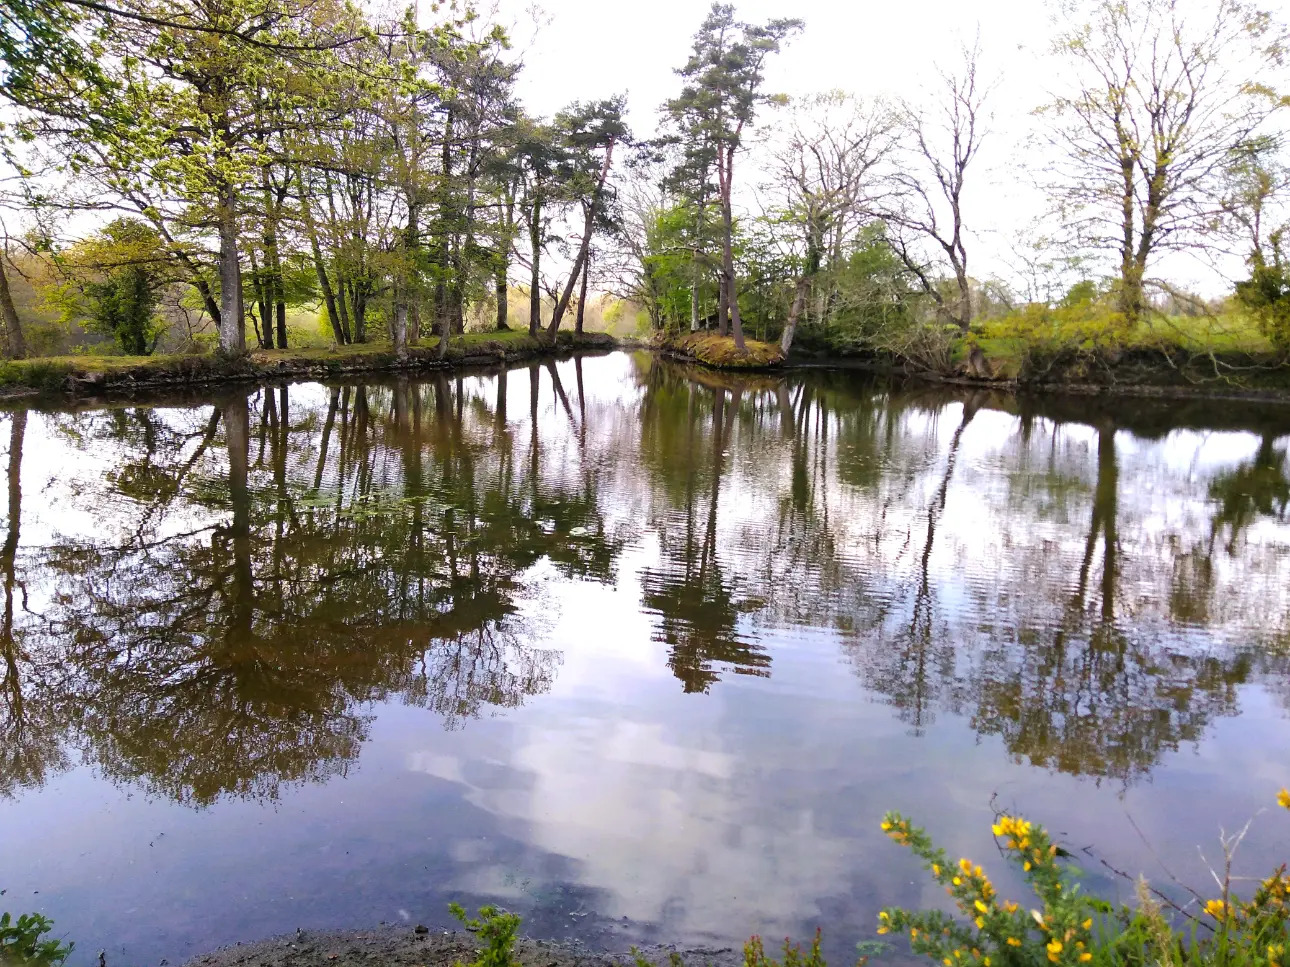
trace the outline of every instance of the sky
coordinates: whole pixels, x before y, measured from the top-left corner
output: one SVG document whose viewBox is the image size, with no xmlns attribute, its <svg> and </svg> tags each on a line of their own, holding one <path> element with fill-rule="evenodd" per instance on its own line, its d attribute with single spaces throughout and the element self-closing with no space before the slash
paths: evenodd
<svg viewBox="0 0 1290 967">
<path fill-rule="evenodd" d="M 997 83 L 988 105 L 990 132 L 964 206 L 976 241 L 974 276 L 1011 277 L 1018 234 L 1041 224 L 1046 202 L 1038 183 L 1043 160 L 1032 139 L 1039 125 L 1031 112 L 1048 101 L 1060 81 L 1060 61 L 1049 52 L 1057 27 L 1050 4 L 1038 0 L 902 0 L 896 3 L 847 0 L 737 0 L 738 16 L 751 22 L 792 15 L 805 21 L 805 29 L 767 68 L 767 91 L 797 96 L 837 89 L 868 99 L 881 96 L 925 102 L 938 83 L 938 69 L 952 70 L 961 62 L 960 47 L 981 38 L 983 74 Z M 537 16 L 531 0 L 496 0 L 496 20 L 507 26 L 525 65 L 517 92 L 531 113 L 547 117 L 571 101 L 628 93 L 631 123 L 638 136 L 654 132 L 660 105 L 680 89 L 674 69 L 686 61 L 692 36 L 709 7 L 707 0 L 654 0 L 616 3 L 599 0 L 542 0 Z M 1186 257 L 1159 268 L 1174 282 L 1191 285 L 1209 295 L 1230 291 L 1230 277 L 1241 269 L 1240 258 L 1215 268 Z M 1286 20 L 1290 0 L 1271 0 L 1263 5 Z M 1197 7 L 1205 0 L 1179 0 Z"/>
</svg>

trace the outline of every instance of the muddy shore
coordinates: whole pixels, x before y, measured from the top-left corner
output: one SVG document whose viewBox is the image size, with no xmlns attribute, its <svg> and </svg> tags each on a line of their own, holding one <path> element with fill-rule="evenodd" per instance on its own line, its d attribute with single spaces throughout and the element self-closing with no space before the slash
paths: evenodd
<svg viewBox="0 0 1290 967">
<path fill-rule="evenodd" d="M 257 942 L 233 945 L 191 959 L 185 967 L 450 967 L 475 960 L 479 947 L 473 935 L 463 932 L 432 931 L 422 927 L 383 925 L 372 929 L 335 932 L 305 931 Z M 634 962 L 630 949 L 617 952 L 598 950 L 579 942 L 521 939 L 516 942 L 515 955 L 521 967 L 630 967 Z M 652 964 L 667 965 L 671 956 L 677 953 L 691 967 L 737 967 L 743 962 L 742 953 L 732 948 L 680 948 L 669 946 L 649 946 L 638 952 Z"/>
</svg>

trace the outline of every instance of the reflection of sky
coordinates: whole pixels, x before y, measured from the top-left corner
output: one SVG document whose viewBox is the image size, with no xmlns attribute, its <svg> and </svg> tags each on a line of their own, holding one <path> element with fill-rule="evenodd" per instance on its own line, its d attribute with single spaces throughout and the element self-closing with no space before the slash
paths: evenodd
<svg viewBox="0 0 1290 967">
<path fill-rule="evenodd" d="M 342 778 L 285 790 L 271 803 L 224 801 L 194 812 L 100 781 L 91 763 L 0 807 L 0 883 L 9 906 L 44 910 L 79 943 L 81 964 L 109 942 L 108 960 L 182 959 L 212 945 L 292 930 L 401 920 L 443 924 L 447 900 L 497 900 L 527 915 L 533 933 L 584 936 L 617 947 L 637 939 L 737 943 L 750 933 L 805 935 L 823 921 L 834 957 L 870 934 L 878 905 L 941 902 L 908 856 L 881 838 L 876 826 L 884 809 L 899 808 L 930 827 L 953 855 L 972 855 L 1015 890 L 986 836 L 992 796 L 1052 825 L 1071 845 L 1092 845 L 1125 869 L 1162 878 L 1153 850 L 1187 883 L 1206 882 L 1199 847 L 1214 861 L 1219 827 L 1237 828 L 1290 780 L 1285 704 L 1259 683 L 1239 687 L 1240 715 L 1209 721 L 1201 743 L 1164 751 L 1149 780 L 1129 785 L 1053 773 L 1012 760 L 997 736 L 978 736 L 966 718 L 943 711 L 919 735 L 867 686 L 854 655 L 889 646 L 882 630 L 839 631 L 835 613 L 854 600 L 900 602 L 914 574 L 961 407 L 903 415 L 889 472 L 871 491 L 837 481 L 838 437 L 831 437 L 813 498 L 816 514 L 827 506 L 843 584 L 837 593 L 802 599 L 805 617 L 788 605 L 818 576 L 765 563 L 787 525 L 778 524 L 786 442 L 775 430 L 736 423 L 720 492 L 719 542 L 725 571 L 771 603 L 739 621 L 771 654 L 769 679 L 722 673 L 708 694 L 684 694 L 655 635 L 657 618 L 640 608 L 641 573 L 664 553 L 654 515 L 668 507 L 640 466 L 631 360 L 622 355 L 583 362 L 589 435 L 585 448 L 541 371 L 540 435 L 550 478 L 572 479 L 597 467 L 608 527 L 631 538 L 608 585 L 566 580 L 544 562 L 525 576 L 544 591 L 523 601 L 546 647 L 564 653 L 551 691 L 449 733 L 427 711 L 394 701 L 377 705 L 370 740 Z M 965 430 L 929 564 L 941 623 L 968 657 L 983 637 L 977 609 L 989 602 L 992 626 L 1045 619 L 1044 596 L 1073 587 L 1073 574 L 1035 571 L 1082 557 L 1096 477 L 1097 433 L 1089 427 L 1037 421 L 1029 445 L 1019 444 L 1015 417 L 981 409 Z M 1259 439 L 1245 433 L 1178 431 L 1157 442 L 1117 433 L 1123 595 L 1133 621 L 1164 631 L 1170 534 L 1205 533 L 1209 522 L 1208 479 L 1254 455 Z M 109 542 L 130 527 L 119 497 L 106 504 L 99 483 L 114 461 L 107 442 L 72 451 L 46 418 L 31 419 L 26 445 L 24 548 L 67 534 Z M 1286 524 L 1263 520 L 1248 530 L 1240 556 L 1215 555 L 1219 586 L 1235 598 L 1216 613 L 1218 627 L 1173 629 L 1171 643 L 1195 651 L 1248 634 L 1251 620 L 1287 613 Z M 1259 817 L 1242 849 L 1253 873 L 1288 840 L 1283 813 Z M 527 447 L 529 379 L 521 369 L 508 377 L 508 428 Z M 320 387 L 291 387 L 292 413 L 325 413 L 328 393 Z M 191 528 L 204 514 L 189 510 L 158 521 L 160 534 Z M 292 479 L 310 478 L 316 445 L 293 451 Z M 467 377 L 466 392 L 492 405 L 492 377 Z M 196 433 L 209 414 L 175 411 L 166 420 Z M 573 366 L 562 363 L 559 377 L 578 415 Z M 1088 862 L 1092 887 L 1113 888 L 1095 862 Z M 475 426 L 468 435 L 486 446 L 491 431 Z M 1045 481 L 1070 481 L 1060 496 Z"/>
</svg>

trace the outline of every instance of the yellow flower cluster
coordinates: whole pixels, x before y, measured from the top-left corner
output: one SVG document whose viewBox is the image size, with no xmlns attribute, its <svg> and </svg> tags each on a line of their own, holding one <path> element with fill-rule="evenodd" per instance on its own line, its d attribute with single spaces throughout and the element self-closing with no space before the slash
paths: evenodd
<svg viewBox="0 0 1290 967">
<path fill-rule="evenodd" d="M 1290 811 L 1290 789 L 1282 788 L 1277 795 L 1277 801 L 1278 805 Z"/>
<path fill-rule="evenodd" d="M 1226 919 L 1229 911 L 1226 903 L 1221 899 L 1211 899 L 1206 903 L 1204 908 L 1206 913 L 1215 918 L 1221 920 Z"/>
<path fill-rule="evenodd" d="M 879 827 L 898 845 L 906 846 L 910 845 L 910 822 L 901 820 L 893 821 L 884 820 Z"/>
<path fill-rule="evenodd" d="M 1279 944 L 1269 944 L 1267 947 L 1267 954 L 1269 967 L 1281 967 L 1285 952 L 1285 943 Z"/>
</svg>

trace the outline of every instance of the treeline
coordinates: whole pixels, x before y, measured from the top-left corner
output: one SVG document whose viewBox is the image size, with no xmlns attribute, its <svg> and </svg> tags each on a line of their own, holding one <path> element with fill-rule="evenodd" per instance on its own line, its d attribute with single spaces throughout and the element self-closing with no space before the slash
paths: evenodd
<svg viewBox="0 0 1290 967">
<path fill-rule="evenodd" d="M 803 339 L 822 352 L 880 352 L 938 368 L 961 363 L 979 371 L 982 355 L 1121 349 L 1145 345 L 1202 352 L 1233 350 L 1282 356 L 1290 349 L 1290 302 L 1285 263 L 1287 169 L 1281 128 L 1284 27 L 1259 10 L 1237 3 L 1185 5 L 1169 0 L 1091 1 L 1063 7 L 1030 118 L 1013 117 L 1008 163 L 1018 181 L 1034 182 L 1046 204 L 1045 217 L 1011 241 L 1011 256 L 999 265 L 1000 217 L 983 206 L 1008 202 L 982 150 L 1002 156 L 999 80 L 980 43 L 961 48 L 959 60 L 941 69 L 929 95 L 917 102 L 827 93 L 774 105 L 754 147 L 750 201 L 733 234 L 739 306 L 761 339 L 779 339 L 784 352 Z M 654 178 L 637 181 L 630 192 L 631 290 L 656 329 L 687 330 L 714 325 L 741 338 L 738 313 L 725 310 L 730 238 L 724 200 L 729 174 L 722 166 L 748 140 L 743 115 L 699 116 L 684 95 L 667 106 L 674 131 Z M 1248 269 L 1225 294 L 1201 296 L 1169 281 L 1168 273 L 1226 261 Z M 714 14 L 696 39 L 697 58 L 722 26 Z"/>
<path fill-rule="evenodd" d="M 249 329 L 263 349 L 288 345 L 287 307 L 316 300 L 338 345 L 387 336 L 399 352 L 425 334 L 462 332 L 469 308 L 492 298 L 497 328 L 508 327 L 508 278 L 520 268 L 531 282 L 530 330 L 558 331 L 585 276 L 592 232 L 603 230 L 614 146 L 628 138 L 621 99 L 572 104 L 548 122 L 526 115 L 513 92 L 519 68 L 504 32 L 467 11 L 424 29 L 411 16 L 383 21 L 331 0 L 225 2 L 128 0 L 112 13 L 58 1 L 10 11 L 26 34 L 6 53 L 3 90 L 20 115 L 5 146 L 16 169 L 7 184 L 9 205 L 23 207 L 36 228 L 24 238 L 28 256 L 40 256 L 56 302 L 114 338 L 125 353 L 149 352 L 158 339 L 158 304 L 177 283 L 187 290 L 187 304 L 215 326 L 221 352 L 244 352 Z M 56 236 L 59 217 L 70 210 L 102 213 L 106 224 L 90 237 L 67 245 Z M 555 272 L 547 271 L 548 251 L 568 247 L 558 230 L 575 213 L 584 234 Z M 24 333 L 11 299 L 1 298 L 9 355 L 24 355 Z M 549 318 L 540 315 L 544 292 L 555 298 Z"/>
<path fill-rule="evenodd" d="M 992 137 L 997 84 L 979 43 L 941 73 L 936 95 L 918 104 L 837 93 L 788 98 L 766 85 L 766 65 L 805 25 L 793 18 L 745 23 L 730 4 L 714 3 L 701 23 L 656 131 L 634 138 L 624 97 L 573 103 L 549 120 L 530 115 L 516 93 L 522 65 L 504 29 L 468 7 L 436 12 L 433 26 L 402 16 L 370 14 L 336 0 L 46 0 L 5 8 L 0 36 L 0 92 L 8 103 L 1 202 L 23 226 L 0 261 L 0 316 L 10 357 L 29 349 L 10 280 L 33 285 L 45 305 L 134 355 L 180 344 L 201 346 L 209 329 L 224 354 L 289 345 L 289 309 L 314 308 L 329 340 L 341 345 L 388 338 L 397 353 L 422 339 L 525 322 L 531 335 L 581 327 L 592 296 L 613 291 L 652 330 L 716 329 L 743 349 L 745 333 L 829 352 L 878 351 L 936 366 L 1020 345 L 1095 347 L 1165 341 L 1198 349 L 1290 351 L 1290 293 L 1282 219 L 1290 171 L 1282 160 L 1280 60 L 1287 33 L 1265 13 L 1233 1 L 1183 11 L 1177 0 L 1087 0 L 1063 11 L 1035 135 L 1050 210 L 1044 226 L 1015 246 L 1008 282 L 983 272 L 983 147 Z M 1249 269 L 1225 301 L 1195 297 L 1156 274 L 1179 251 L 1212 259 L 1238 251 Z M 85 238 L 64 238 L 89 212 L 99 227 Z"/>
</svg>

